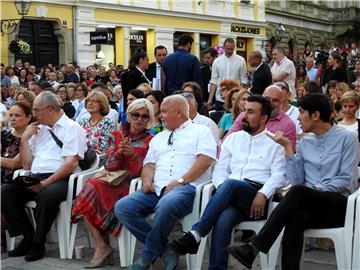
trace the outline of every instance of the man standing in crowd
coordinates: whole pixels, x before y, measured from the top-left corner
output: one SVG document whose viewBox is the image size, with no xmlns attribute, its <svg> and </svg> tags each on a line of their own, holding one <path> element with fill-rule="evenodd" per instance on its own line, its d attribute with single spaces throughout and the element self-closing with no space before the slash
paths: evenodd
<svg viewBox="0 0 360 270">
<path fill-rule="evenodd" d="M 74 71 L 74 65 L 71 63 L 70 63 L 66 65 L 66 73 L 64 75 L 64 83 L 70 83 L 68 82 L 78 83 L 79 81 L 79 77 Z"/>
<path fill-rule="evenodd" d="M 36 75 L 36 69 L 35 65 L 30 65 L 28 70 L 34 77 L 35 81 L 39 81 L 41 79 L 41 75 L 40 77 L 37 73 Z"/>
<path fill-rule="evenodd" d="M 104 84 L 105 86 L 110 80 L 108 76 L 107 76 L 105 67 L 101 66 L 99 68 L 99 74 L 96 76 L 95 77 L 94 81 L 96 82 L 100 82 Z"/>
<path fill-rule="evenodd" d="M 83 158 L 86 150 L 86 138 L 85 131 L 75 122 L 70 119 L 62 112 L 60 99 L 53 93 L 45 90 L 35 98 L 33 105 L 33 113 L 38 121 L 29 125 L 22 136 L 20 147 L 20 157 L 23 168 L 31 171 L 30 176 L 40 179 L 40 183 L 27 188 L 22 186 L 7 184 L 2 185 L 1 190 L 2 200 L 7 202 L 2 204 L 2 210 L 11 238 L 22 234 L 24 237 L 19 246 L 8 253 L 10 257 L 25 256 L 25 261 L 34 261 L 44 257 L 46 236 L 58 214 L 60 203 L 66 199 L 68 188 L 68 178 L 78 165 L 78 161 Z M 35 216 L 36 226 L 35 232 L 29 220 L 25 210 L 24 204 L 33 199 L 36 203 Z M 63 144 L 62 149 L 55 141 L 53 136 L 57 137 Z"/>
<path fill-rule="evenodd" d="M 213 103 L 213 99 L 215 95 L 215 108 L 218 110 L 223 110 L 224 100 L 221 99 L 220 92 L 220 84 L 222 80 L 228 79 L 235 80 L 242 84 L 248 84 L 247 74 L 247 70 L 245 61 L 243 57 L 236 54 L 234 54 L 235 46 L 235 41 L 231 38 L 227 38 L 224 42 L 224 46 L 225 54 L 215 59 L 213 63 L 212 70 L 211 80 L 210 91 L 208 99 L 208 110 L 212 107 Z"/>
<path fill-rule="evenodd" d="M 128 269 L 133 270 L 149 269 L 158 257 L 165 254 L 166 269 L 175 269 L 177 262 L 177 256 L 167 248 L 168 237 L 178 220 L 192 212 L 194 198 L 197 185 L 211 179 L 211 164 L 216 158 L 216 144 L 208 127 L 192 123 L 189 117 L 189 108 L 185 98 L 180 95 L 174 95 L 165 98 L 161 105 L 161 112 L 160 117 L 167 130 L 157 134 L 150 143 L 141 174 L 142 189 L 128 195 L 117 202 L 115 206 L 115 213 L 120 222 L 139 240 L 144 243 L 140 258 L 133 263 Z M 149 224 L 145 217 L 155 212 L 153 225 Z"/>
<path fill-rule="evenodd" d="M 266 129 L 274 133 L 277 131 L 282 131 L 287 138 L 291 141 L 292 145 L 295 150 L 297 136 L 296 133 L 296 127 L 291 118 L 286 115 L 282 110 L 283 99 L 285 98 L 284 93 L 280 87 L 275 85 L 271 85 L 264 90 L 263 96 L 268 99 L 271 103 L 272 107 L 272 113 L 270 118 L 266 125 Z M 243 129 L 243 125 L 244 113 L 241 113 L 236 119 L 232 127 L 228 132 L 227 136 L 232 133 Z"/>
<path fill-rule="evenodd" d="M 342 60 L 340 54 L 337 52 L 332 52 L 329 56 L 328 61 L 329 67 L 326 71 L 324 75 L 324 80 L 323 85 L 325 85 L 332 80 L 336 80 L 338 82 L 346 82 L 347 84 L 347 76 L 345 71 L 342 67 Z"/>
<path fill-rule="evenodd" d="M 272 53 L 275 62 L 274 63 L 271 69 L 272 77 L 274 82 L 282 81 L 286 82 L 289 86 L 293 97 L 297 96 L 296 95 L 295 83 L 296 75 L 296 70 L 293 62 L 287 58 L 285 54 L 285 50 L 280 46 L 276 46 L 278 47 L 275 47 Z"/>
<path fill-rule="evenodd" d="M 311 56 L 310 56 L 306 58 L 306 73 L 309 78 L 310 81 L 316 80 L 315 79 L 318 69 L 314 67 L 315 65 L 315 61 L 313 57 Z"/>
<path fill-rule="evenodd" d="M 209 96 L 210 86 L 210 82 L 212 70 L 212 65 L 214 61 L 217 57 L 218 55 L 217 51 L 213 48 L 209 47 L 211 48 L 207 48 L 204 52 L 204 63 L 201 67 L 200 72 L 201 70 L 202 86 L 202 96 L 203 100 L 207 102 Z"/>
<path fill-rule="evenodd" d="M 263 63 L 262 59 L 262 55 L 260 51 L 254 51 L 252 52 L 251 52 L 248 59 L 248 63 L 253 67 L 254 71 L 252 86 L 250 90 L 253 94 L 257 94 L 262 95 L 264 91 L 268 86 L 272 84 L 272 75 L 270 69 L 268 65 Z"/>
<path fill-rule="evenodd" d="M 154 48 L 154 54 L 156 61 L 150 64 L 148 68 L 145 72 L 146 76 L 153 84 L 153 86 L 152 84 L 154 90 L 160 90 L 164 92 L 166 95 L 166 78 L 163 67 L 164 62 L 167 55 L 167 51 L 166 47 L 160 45 Z M 154 77 L 156 79 L 156 83 L 154 85 L 154 79 L 153 81 Z"/>
<path fill-rule="evenodd" d="M 304 136 L 299 144 L 295 155 L 291 142 L 280 132 L 268 136 L 285 148 L 286 158 L 286 175 L 292 186 L 280 203 L 274 210 L 256 238 L 242 245 L 234 245 L 229 248 L 230 253 L 248 268 L 250 268 L 258 252 L 267 253 L 283 229 L 284 233 L 282 241 L 282 269 L 299 269 L 300 260 L 302 256 L 304 235 L 304 231 L 309 228 L 331 228 L 344 226 L 346 211 L 347 197 L 358 188 L 358 174 L 359 150 L 358 139 L 353 133 L 335 125 L 331 125 L 331 105 L 328 97 L 318 93 L 313 93 L 305 96 L 299 101 L 300 115 L 299 119 L 304 132 L 314 134 Z"/>
<path fill-rule="evenodd" d="M 265 126 L 271 115 L 272 110 L 270 101 L 259 95 L 252 95 L 247 98 L 244 117 L 244 130 L 227 136 L 222 144 L 220 157 L 215 166 L 212 179 L 217 191 L 208 203 L 204 212 L 199 222 L 192 226 L 192 230 L 180 238 L 170 242 L 169 246 L 179 254 L 196 253 L 200 243 L 201 237 L 205 237 L 213 228 L 212 233 L 209 269 L 227 269 L 228 255 L 227 247 L 231 241 L 233 227 L 243 221 L 265 219 L 267 211 L 267 202 L 272 196 L 277 188 L 285 184 L 284 174 L 286 161 L 283 148 L 267 136 Z"/>
<path fill-rule="evenodd" d="M 186 82 L 193 81 L 197 83 L 201 86 L 202 85 L 200 71 L 200 63 L 196 56 L 190 54 L 192 44 L 194 40 L 191 36 L 187 34 L 183 34 L 179 39 L 178 45 L 178 49 L 173 53 L 166 57 L 164 64 L 164 70 L 167 82 L 168 90 L 168 95 L 170 95 L 175 91 L 180 90 L 182 85 Z"/>
</svg>

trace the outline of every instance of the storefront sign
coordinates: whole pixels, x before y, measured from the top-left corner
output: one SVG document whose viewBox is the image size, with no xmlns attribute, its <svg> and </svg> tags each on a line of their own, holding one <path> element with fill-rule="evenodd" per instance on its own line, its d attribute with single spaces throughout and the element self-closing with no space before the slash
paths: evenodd
<svg viewBox="0 0 360 270">
<path fill-rule="evenodd" d="M 237 51 L 246 51 L 246 39 L 243 39 L 237 38 L 236 43 Z"/>
<path fill-rule="evenodd" d="M 260 27 L 245 26 L 243 25 L 235 24 L 231 24 L 231 32 L 241 33 L 248 34 L 259 35 L 260 33 Z"/>
<path fill-rule="evenodd" d="M 137 50 L 141 49 L 142 51 L 146 52 L 146 31 L 131 31 L 129 36 L 130 44 L 130 48 L 131 54 L 134 54 Z"/>
<path fill-rule="evenodd" d="M 90 44 L 108 44 L 108 32 L 90 32 Z"/>
</svg>

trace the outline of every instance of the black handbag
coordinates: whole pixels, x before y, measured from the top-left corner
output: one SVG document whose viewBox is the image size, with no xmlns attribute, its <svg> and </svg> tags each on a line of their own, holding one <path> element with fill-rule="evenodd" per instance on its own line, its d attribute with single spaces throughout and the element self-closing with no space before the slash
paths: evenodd
<svg viewBox="0 0 360 270">
<path fill-rule="evenodd" d="M 96 152 L 92 148 L 88 146 L 87 148 L 88 148 L 86 152 L 84 154 L 84 159 L 80 160 L 79 161 L 79 165 L 82 170 L 86 170 L 90 168 L 93 163 L 95 162 L 96 158 Z M 63 143 L 60 140 L 54 133 L 52 130 L 49 130 L 52 137 L 59 147 L 61 148 L 63 147 Z"/>
</svg>

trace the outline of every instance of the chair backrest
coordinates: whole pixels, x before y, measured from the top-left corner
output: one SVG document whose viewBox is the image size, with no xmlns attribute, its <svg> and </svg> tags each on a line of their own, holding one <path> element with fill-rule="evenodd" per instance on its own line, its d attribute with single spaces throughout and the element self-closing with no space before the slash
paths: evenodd
<svg viewBox="0 0 360 270">
<path fill-rule="evenodd" d="M 214 111 L 209 111 L 209 117 L 217 124 L 218 124 L 221 118 L 225 111 L 218 111 L 212 110 Z"/>
</svg>

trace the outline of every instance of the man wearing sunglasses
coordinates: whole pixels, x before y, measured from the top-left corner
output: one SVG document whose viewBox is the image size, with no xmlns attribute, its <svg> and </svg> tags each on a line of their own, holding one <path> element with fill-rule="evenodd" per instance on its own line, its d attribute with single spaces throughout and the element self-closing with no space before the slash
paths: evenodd
<svg viewBox="0 0 360 270">
<path fill-rule="evenodd" d="M 168 236 L 178 220 L 191 213 L 197 185 L 211 179 L 211 165 L 216 157 L 216 143 L 209 128 L 201 125 L 195 124 L 189 119 L 189 107 L 185 98 L 180 95 L 175 95 L 165 98 L 161 105 L 161 111 L 160 118 L 166 130 L 157 134 L 150 143 L 148 152 L 145 159 L 141 176 L 142 182 L 142 189 L 137 191 L 118 201 L 115 206 L 115 214 L 122 224 L 139 240 L 144 243 L 140 258 L 135 261 L 128 269 L 149 269 L 159 256 L 164 255 L 166 265 L 166 269 L 175 269 L 178 257 L 176 253 L 167 248 Z M 153 226 L 149 224 L 146 218 L 150 213 L 155 213 Z"/>
</svg>

